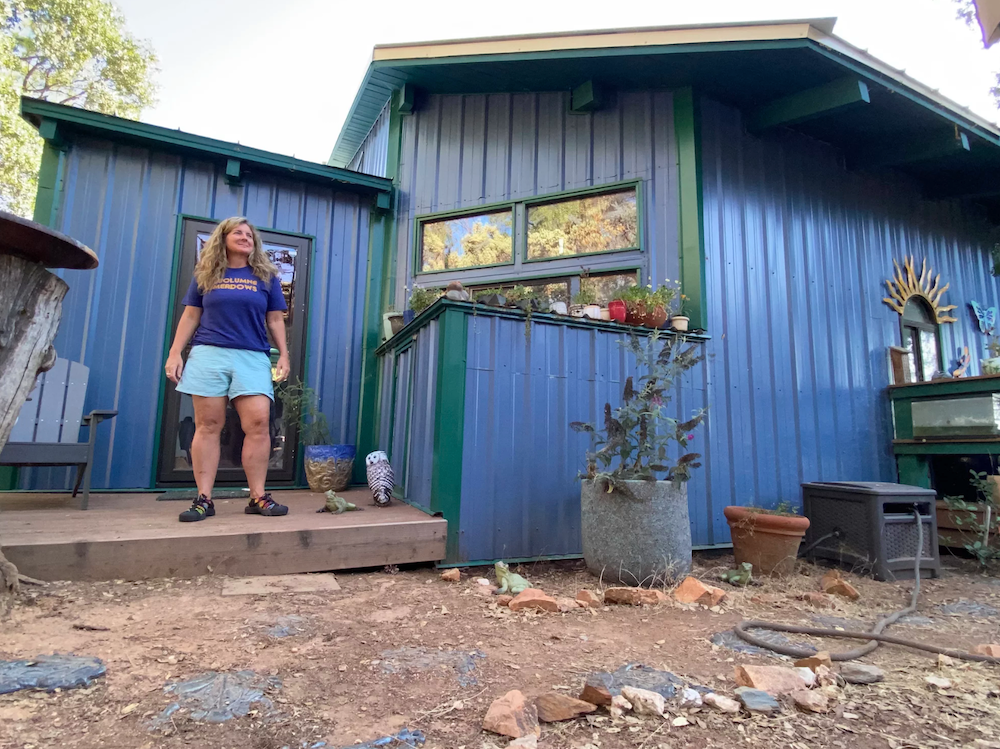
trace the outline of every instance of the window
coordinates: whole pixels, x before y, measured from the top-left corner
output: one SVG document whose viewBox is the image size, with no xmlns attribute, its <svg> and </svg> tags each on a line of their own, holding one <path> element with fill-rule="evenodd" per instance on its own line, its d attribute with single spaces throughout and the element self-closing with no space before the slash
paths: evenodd
<svg viewBox="0 0 1000 749">
<path fill-rule="evenodd" d="M 637 191 L 634 187 L 627 190 L 527 206 L 527 260 L 535 260 L 632 249 L 638 249 Z"/>
<path fill-rule="evenodd" d="M 513 210 L 507 210 L 426 221 L 422 223 L 420 244 L 421 272 L 428 272 L 509 264 L 513 261 Z"/>
<path fill-rule="evenodd" d="M 928 304 L 918 297 L 912 297 L 906 302 L 901 319 L 902 346 L 910 351 L 910 371 L 911 381 L 929 381 L 940 368 L 940 357 L 935 317 Z"/>
<path fill-rule="evenodd" d="M 595 291 L 596 303 L 605 307 L 619 289 L 637 285 L 638 269 L 633 270 L 595 275 L 583 275 L 579 277 L 567 277 L 532 279 L 526 279 L 522 281 L 508 281 L 467 287 L 471 293 L 491 289 L 500 289 L 505 291 L 516 285 L 521 285 L 538 292 L 544 303 L 549 304 L 559 301 L 569 304 L 575 295 L 582 289 Z"/>
</svg>

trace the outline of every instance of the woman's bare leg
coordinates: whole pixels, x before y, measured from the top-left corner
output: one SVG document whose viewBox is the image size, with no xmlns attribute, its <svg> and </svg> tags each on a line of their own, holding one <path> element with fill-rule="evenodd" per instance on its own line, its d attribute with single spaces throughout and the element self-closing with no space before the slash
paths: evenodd
<svg viewBox="0 0 1000 749">
<path fill-rule="evenodd" d="M 192 465 L 199 494 L 211 498 L 220 458 L 220 435 L 225 422 L 225 416 L 228 397 L 206 397 L 193 395 L 192 399 L 194 408 L 195 430 L 191 446 Z"/>
<path fill-rule="evenodd" d="M 242 465 L 247 478 L 251 498 L 256 499 L 264 494 L 266 478 L 271 449 L 271 441 L 269 425 L 271 401 L 266 395 L 247 395 L 235 398 L 233 403 L 240 417 L 242 429 L 245 435 L 242 452 Z"/>
</svg>

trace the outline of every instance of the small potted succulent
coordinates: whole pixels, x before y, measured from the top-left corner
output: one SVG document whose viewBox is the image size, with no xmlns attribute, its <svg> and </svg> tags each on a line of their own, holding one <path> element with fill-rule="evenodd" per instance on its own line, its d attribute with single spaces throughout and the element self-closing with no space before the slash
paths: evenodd
<svg viewBox="0 0 1000 749">
<path fill-rule="evenodd" d="M 792 573 L 800 544 L 810 524 L 809 519 L 798 514 L 796 507 L 787 502 L 782 502 L 772 509 L 766 509 L 754 506 L 729 506 L 724 508 L 724 514 L 730 527 L 736 564 L 750 563 L 755 573 L 767 576 L 786 576 Z"/>
<path fill-rule="evenodd" d="M 659 585 L 687 574 L 691 564 L 691 537 L 686 484 L 694 469 L 700 467 L 700 454 L 688 451 L 689 444 L 695 439 L 694 430 L 705 420 L 706 410 L 697 411 L 684 423 L 669 416 L 671 392 L 681 376 L 704 359 L 699 346 L 654 331 L 647 339 L 632 336 L 619 344 L 636 360 L 638 376 L 626 378 L 620 407 L 604 406 L 603 427 L 581 422 L 571 422 L 570 427 L 591 437 L 581 489 L 581 508 L 583 555 L 589 571 L 605 580 L 630 585 Z"/>
<path fill-rule="evenodd" d="M 676 332 L 687 332 L 689 329 L 690 318 L 684 314 L 684 305 L 687 300 L 686 295 L 680 294 L 678 298 L 677 313 L 669 316 L 669 325 L 670 329 Z"/>
<path fill-rule="evenodd" d="M 313 492 L 344 491 L 350 486 L 356 450 L 355 445 L 343 444 L 333 444 L 325 416 L 319 409 L 318 398 L 314 390 L 299 380 L 294 383 L 282 383 L 277 389 L 276 394 L 282 405 L 282 414 L 286 427 L 295 424 L 298 428 L 298 441 L 304 448 L 304 470 L 309 487 Z"/>
</svg>

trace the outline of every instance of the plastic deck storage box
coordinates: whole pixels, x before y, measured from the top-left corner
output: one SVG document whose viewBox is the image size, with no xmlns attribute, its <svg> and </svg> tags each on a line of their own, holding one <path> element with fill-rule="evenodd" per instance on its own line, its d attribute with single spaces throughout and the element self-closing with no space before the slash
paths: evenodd
<svg viewBox="0 0 1000 749">
<path fill-rule="evenodd" d="M 918 508 L 923 528 L 923 547 L 920 563 L 921 576 L 938 577 L 940 569 L 936 517 L 936 492 L 931 489 L 900 484 L 876 482 L 818 482 L 803 484 L 803 512 L 811 521 L 805 540 L 807 547 L 828 534 L 839 531 L 841 535 L 823 540 L 809 552 L 809 557 L 828 559 L 861 571 L 870 572 L 878 580 L 913 579 L 914 555 L 918 539 L 913 507 Z"/>
</svg>

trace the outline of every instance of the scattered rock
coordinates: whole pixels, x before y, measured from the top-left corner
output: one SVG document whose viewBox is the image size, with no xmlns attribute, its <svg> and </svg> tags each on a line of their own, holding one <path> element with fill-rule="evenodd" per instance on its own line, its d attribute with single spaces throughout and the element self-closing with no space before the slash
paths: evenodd
<svg viewBox="0 0 1000 749">
<path fill-rule="evenodd" d="M 680 708 L 690 708 L 702 706 L 703 700 L 701 694 L 696 690 L 689 688 L 685 688 L 681 691 L 680 698 Z"/>
<path fill-rule="evenodd" d="M 952 681 L 946 678 L 934 676 L 926 676 L 924 680 L 929 686 L 934 687 L 940 690 L 944 690 L 951 689 L 953 685 Z"/>
<path fill-rule="evenodd" d="M 681 727 L 691 725 L 690 721 L 686 717 L 682 716 L 678 716 L 672 720 L 672 725 L 675 727 Z"/>
<path fill-rule="evenodd" d="M 799 599 L 816 608 L 834 608 L 835 604 L 832 598 L 827 593 L 813 592 L 807 592 L 798 597 Z"/>
<path fill-rule="evenodd" d="M 678 602 L 688 604 L 697 603 L 709 606 L 717 606 L 724 600 L 727 594 L 723 589 L 705 584 L 692 576 L 688 576 L 674 589 L 673 596 Z"/>
<path fill-rule="evenodd" d="M 507 745 L 507 749 L 537 749 L 538 736 L 532 734 L 514 740 Z"/>
<path fill-rule="evenodd" d="M 825 693 L 818 691 L 803 690 L 791 693 L 791 697 L 798 708 L 806 712 L 819 713 L 826 713 L 829 709 L 829 700 Z"/>
<path fill-rule="evenodd" d="M 483 722 L 484 730 L 511 737 L 515 739 L 530 735 L 538 736 L 540 732 L 537 710 L 534 704 L 526 702 L 523 694 L 518 690 L 512 690 L 492 703 Z"/>
<path fill-rule="evenodd" d="M 509 605 L 513 600 L 514 597 L 508 594 L 499 594 L 496 598 L 496 602 L 498 606 L 505 607 L 509 607 Z"/>
<path fill-rule="evenodd" d="M 832 686 L 839 687 L 846 681 L 842 677 L 837 674 L 831 667 L 821 665 L 816 668 L 814 672 L 816 676 L 816 683 L 821 687 Z"/>
<path fill-rule="evenodd" d="M 610 711 L 612 718 L 618 718 L 622 717 L 623 713 L 632 709 L 632 704 L 621 695 L 615 695 L 611 697 Z"/>
<path fill-rule="evenodd" d="M 749 712 L 772 713 L 780 711 L 780 706 L 773 696 L 764 691 L 747 687 L 740 687 L 735 690 L 737 698 Z"/>
<path fill-rule="evenodd" d="M 991 606 L 972 601 L 962 599 L 954 603 L 937 606 L 942 613 L 951 616 L 971 616 L 979 618 L 987 618 L 997 616 L 1000 612 L 995 608 Z"/>
<path fill-rule="evenodd" d="M 840 675 L 846 682 L 854 684 L 870 684 L 879 682 L 884 679 L 884 672 L 878 667 L 871 665 L 852 662 L 844 662 L 840 668 Z"/>
<path fill-rule="evenodd" d="M 516 611 L 528 609 L 532 609 L 551 612 L 557 612 L 559 609 L 557 601 L 540 590 L 533 588 L 528 588 L 516 596 L 508 605 L 511 610 Z"/>
<path fill-rule="evenodd" d="M 566 612 L 578 610 L 581 606 L 576 600 L 568 597 L 559 597 L 554 600 L 556 600 L 559 611 L 564 613 Z"/>
<path fill-rule="evenodd" d="M 610 705 L 612 696 L 620 694 L 625 685 L 658 693 L 666 699 L 673 699 L 678 690 L 688 686 L 685 681 L 669 671 L 659 670 L 639 663 L 629 663 L 612 672 L 594 672 L 587 677 L 586 684 L 580 699 L 599 705 Z M 704 693 L 710 690 L 700 688 Z"/>
<path fill-rule="evenodd" d="M 493 585 L 488 579 L 484 578 L 476 578 L 476 584 L 480 586 L 491 588 Z"/>
<path fill-rule="evenodd" d="M 538 719 L 543 722 L 556 722 L 570 720 L 584 714 L 594 712 L 598 707 L 587 701 L 581 700 L 555 692 L 549 692 L 538 696 L 534 701 L 536 706 Z"/>
<path fill-rule="evenodd" d="M 709 693 L 703 697 L 704 704 L 708 705 L 724 713 L 738 713 L 740 709 L 740 703 L 730 698 L 714 693 Z"/>
<path fill-rule="evenodd" d="M 795 667 L 793 670 L 802 678 L 808 688 L 816 687 L 817 681 L 816 674 L 811 669 L 804 667 Z"/>
<path fill-rule="evenodd" d="M 812 656 L 795 661 L 793 666 L 803 668 L 807 668 L 815 672 L 821 666 L 828 668 L 832 668 L 832 661 L 829 652 L 825 651 L 821 651 Z"/>
<path fill-rule="evenodd" d="M 626 686 L 622 688 L 622 696 L 631 703 L 633 711 L 638 715 L 644 715 L 663 716 L 665 709 L 665 699 L 661 694 L 640 688 Z"/>
<path fill-rule="evenodd" d="M 937 668 L 954 667 L 957 663 L 955 659 L 943 654 L 939 654 L 937 657 Z"/>
<path fill-rule="evenodd" d="M 461 574 L 459 568 L 450 568 L 440 574 L 440 579 L 449 582 L 459 582 L 461 578 Z"/>
<path fill-rule="evenodd" d="M 588 702 L 596 706 L 605 706 L 612 705 L 613 697 L 607 685 L 597 682 L 592 682 L 589 678 L 580 696 L 581 700 Z"/>
<path fill-rule="evenodd" d="M 996 644 L 980 644 L 982 645 L 977 645 L 974 651 L 975 653 L 992 657 L 1000 658 L 1000 645 Z"/>
<path fill-rule="evenodd" d="M 660 591 L 639 588 L 627 587 L 613 587 L 604 591 L 604 602 L 607 603 L 629 605 L 656 605 L 665 600 L 666 596 Z"/>
<path fill-rule="evenodd" d="M 743 640 L 733 630 L 729 630 L 713 634 L 709 639 L 712 644 L 727 648 L 742 653 L 755 655 L 768 656 L 788 661 L 788 657 L 767 649 L 753 645 Z M 813 646 L 806 642 L 794 642 L 780 633 L 772 630 L 756 629 L 750 628 L 748 631 L 765 642 L 775 645 L 791 645 L 809 650 L 816 650 Z"/>
<path fill-rule="evenodd" d="M 851 600 L 858 600 L 861 594 L 849 583 L 842 579 L 840 570 L 829 570 L 821 579 L 821 588 L 825 593 L 842 596 Z"/>
<path fill-rule="evenodd" d="M 582 589 L 577 593 L 576 598 L 577 603 L 584 607 L 599 608 L 603 605 L 603 601 L 601 597 L 590 590 Z"/>
<path fill-rule="evenodd" d="M 779 666 L 763 666 L 748 665 L 735 667 L 735 681 L 741 686 L 764 691 L 776 696 L 806 689 L 807 685 L 800 675 L 791 669 Z"/>
</svg>

